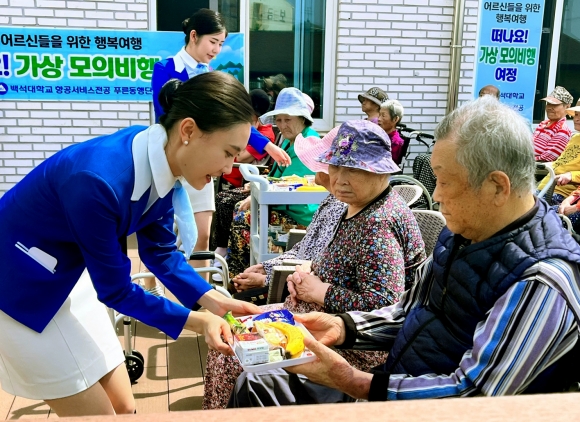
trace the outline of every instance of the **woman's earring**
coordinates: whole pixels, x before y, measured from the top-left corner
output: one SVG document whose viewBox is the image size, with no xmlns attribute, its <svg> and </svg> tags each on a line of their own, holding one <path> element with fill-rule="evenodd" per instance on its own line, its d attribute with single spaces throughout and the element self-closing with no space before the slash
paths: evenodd
<svg viewBox="0 0 580 422">
<path fill-rule="evenodd" d="M 184 140 L 184 145 L 186 145 L 186 147 L 189 143 L 190 142 L 186 140 L 185 142 Z"/>
</svg>

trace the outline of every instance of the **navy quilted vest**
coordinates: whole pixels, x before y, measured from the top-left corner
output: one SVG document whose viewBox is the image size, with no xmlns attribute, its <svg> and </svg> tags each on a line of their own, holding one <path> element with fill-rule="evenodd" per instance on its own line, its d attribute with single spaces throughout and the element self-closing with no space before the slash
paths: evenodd
<svg viewBox="0 0 580 422">
<path fill-rule="evenodd" d="M 391 373 L 400 373 L 418 376 L 430 373 L 449 374 L 456 370 L 465 351 L 472 348 L 475 328 L 494 304 L 530 266 L 543 259 L 557 258 L 572 262 L 580 263 L 580 246 L 562 227 L 559 217 L 549 209 L 546 202 L 539 200 L 537 213 L 526 223 L 506 233 L 502 233 L 482 242 L 465 246 L 455 254 L 455 259 L 450 261 L 456 238 L 446 227 L 441 234 L 435 248 L 432 277 L 434 278 L 427 305 L 412 309 L 396 339 L 385 364 L 385 370 Z"/>
</svg>

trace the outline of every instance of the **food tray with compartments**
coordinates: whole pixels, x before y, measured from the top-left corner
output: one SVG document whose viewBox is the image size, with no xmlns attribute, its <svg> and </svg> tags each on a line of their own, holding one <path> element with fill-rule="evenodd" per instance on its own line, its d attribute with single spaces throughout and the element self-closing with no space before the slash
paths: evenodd
<svg viewBox="0 0 580 422">
<path fill-rule="evenodd" d="M 314 361 L 318 358 L 306 347 L 299 357 L 285 359 L 277 362 L 273 362 L 254 364 L 245 363 L 242 358 L 238 355 L 236 348 L 236 341 L 232 349 L 244 370 L 249 373 L 260 372 L 302 364 Z M 253 318 L 258 315 L 250 315 L 252 316 L 238 317 L 236 319 L 246 325 L 249 330 L 253 327 Z M 294 321 L 295 326 L 301 330 L 305 337 L 313 338 L 309 331 L 298 321 Z"/>
</svg>

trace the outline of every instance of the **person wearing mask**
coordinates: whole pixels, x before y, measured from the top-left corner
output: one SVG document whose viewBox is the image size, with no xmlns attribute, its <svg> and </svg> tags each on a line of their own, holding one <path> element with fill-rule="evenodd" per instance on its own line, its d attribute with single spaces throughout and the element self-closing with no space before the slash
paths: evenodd
<svg viewBox="0 0 580 422">
<path fill-rule="evenodd" d="M 235 172 L 239 173 L 239 179 L 240 187 L 233 189 L 223 191 L 217 194 L 216 200 L 217 204 L 216 211 L 216 221 L 214 233 L 214 243 L 216 246 L 215 252 L 228 259 L 228 246 L 230 235 L 230 228 L 235 205 L 239 202 L 247 198 L 250 192 L 249 185 L 241 187 L 242 177 L 238 169 L 234 168 L 231 174 L 225 177 L 228 181 L 230 176 Z M 258 115 L 256 124 L 261 128 L 272 129 L 272 123 L 263 124 L 259 121 L 259 117 L 269 111 L 266 107 L 266 100 L 269 101 L 266 93 L 266 99 L 260 94 L 265 91 L 259 90 L 253 90 L 256 94 L 252 99 L 257 114 L 260 111 L 265 111 Z M 314 108 L 314 103 L 311 97 L 306 94 L 302 93 L 305 102 L 310 114 Z M 259 158 L 247 152 L 242 158 L 251 157 Z M 247 146 L 247 151 L 255 151 L 251 146 Z M 214 274 L 214 280 L 218 280 L 220 276 Z M 220 266 L 219 261 L 216 261 L 215 266 Z"/>
<path fill-rule="evenodd" d="M 134 126 L 63 149 L 41 163 L 0 199 L 0 264 L 2 268 L 0 304 L 0 383 L 7 393 L 31 399 L 44 400 L 59 417 L 73 416 L 134 413 L 135 405 L 120 343 L 108 315 L 106 306 L 156 328 L 176 339 L 184 329 L 204 334 L 210 348 L 231 354 L 230 346 L 221 339 L 232 341 L 230 327 L 221 317 L 229 310 L 242 315 L 260 311 L 254 305 L 228 298 L 216 291 L 189 266 L 183 254 L 177 250 L 173 227 L 175 214 L 186 256 L 194 249 L 195 225 L 189 201 L 181 180 L 201 190 L 212 178 L 231 171 L 234 158 L 247 145 L 253 113 L 249 96 L 241 83 L 227 73 L 211 72 L 183 82 L 175 80 L 165 85 L 160 93 L 160 104 L 164 112 L 159 123 L 150 127 Z M 141 261 L 176 295 L 181 304 L 148 293 L 130 280 L 131 262 L 121 248 L 120 240 L 134 233 L 137 237 Z M 196 303 L 211 312 L 191 312 Z"/>
<path fill-rule="evenodd" d="M 259 133 L 268 138 L 271 142 L 275 142 L 275 136 L 272 124 L 263 124 L 259 121 L 259 117 L 269 111 L 270 107 L 270 103 L 268 95 L 261 89 L 255 89 L 250 91 L 250 95 L 255 113 L 252 125 Z M 259 164 L 264 163 L 267 158 L 267 153 L 259 153 L 249 144 L 244 151 L 240 152 L 236 158 L 235 162 L 240 163 Z M 226 190 L 230 190 L 234 188 L 240 188 L 243 184 L 243 177 L 239 169 L 234 167 L 231 173 L 222 177 L 223 181 L 222 188 Z"/>
<path fill-rule="evenodd" d="M 232 172 L 228 175 L 223 176 L 224 181 L 222 185 L 224 189 L 216 195 L 216 214 L 215 229 L 213 235 L 213 243 L 216 247 L 215 252 L 227 259 L 227 251 L 229 236 L 229 231 L 234 207 L 236 203 L 246 198 L 249 192 L 248 188 L 243 186 L 243 176 L 238 168 L 233 168 Z M 270 100 L 267 94 L 261 89 L 255 89 L 250 92 L 253 107 L 255 112 L 253 126 L 274 143 L 275 137 L 271 124 L 261 124 L 259 117 L 269 111 L 270 105 Z M 265 158 L 265 154 L 260 154 L 252 147 L 249 144 L 236 158 L 236 162 L 259 164 Z M 221 266 L 220 261 L 215 261 L 214 266 Z"/>
</svg>

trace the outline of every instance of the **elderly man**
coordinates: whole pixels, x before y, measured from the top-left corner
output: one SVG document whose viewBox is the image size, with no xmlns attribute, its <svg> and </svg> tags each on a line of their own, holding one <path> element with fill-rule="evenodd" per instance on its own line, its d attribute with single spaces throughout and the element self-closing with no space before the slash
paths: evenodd
<svg viewBox="0 0 580 422">
<path fill-rule="evenodd" d="M 478 97 L 482 97 L 486 95 L 489 95 L 499 100 L 500 98 L 500 92 L 499 88 L 493 85 L 487 85 L 480 89 Z"/>
<path fill-rule="evenodd" d="M 387 400 L 503 395 L 565 391 L 578 379 L 580 292 L 579 279 L 580 247 L 562 227 L 559 218 L 545 203 L 532 195 L 534 161 L 527 123 L 514 111 L 487 96 L 463 106 L 444 118 L 437 128 L 432 164 L 438 180 L 434 196 L 447 220 L 447 227 L 441 233 L 433 255 L 417 273 L 416 284 L 397 304 L 371 312 L 350 312 L 336 316 L 314 313 L 298 317 L 318 340 L 306 340 L 306 344 L 318 357 L 318 361 L 286 369 L 300 375 L 278 372 L 242 375 L 230 402 L 230 406 L 274 405 L 348 401 L 354 399 Z M 344 348 L 389 351 L 387 361 L 371 373 L 359 372 L 326 345 Z M 303 274 L 299 273 L 293 280 L 298 284 Z"/>
<path fill-rule="evenodd" d="M 537 127 L 533 134 L 534 154 L 536 161 L 549 162 L 556 160 L 562 153 L 566 147 L 571 137 L 571 131 L 566 122 L 566 111 L 570 106 L 573 100 L 572 95 L 563 87 L 557 86 L 549 95 L 541 100 L 546 102 L 546 111 L 547 119 L 541 122 Z"/>
</svg>

